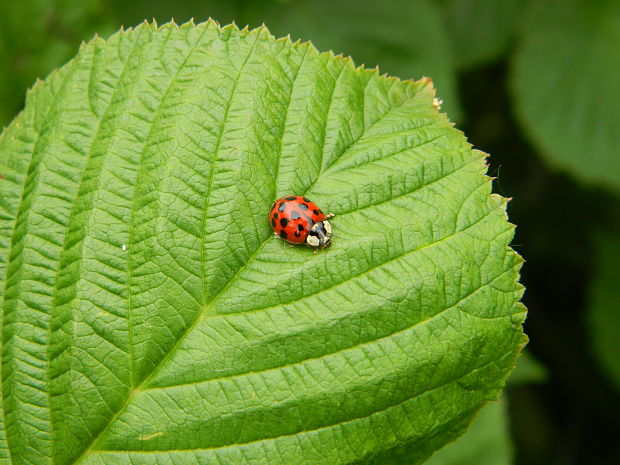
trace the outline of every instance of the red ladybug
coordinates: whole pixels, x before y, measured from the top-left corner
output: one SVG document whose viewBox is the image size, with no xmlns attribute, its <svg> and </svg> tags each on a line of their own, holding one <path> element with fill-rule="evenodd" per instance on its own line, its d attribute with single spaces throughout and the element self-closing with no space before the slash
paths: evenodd
<svg viewBox="0 0 620 465">
<path fill-rule="evenodd" d="M 319 248 L 324 248 L 330 244 L 332 237 L 331 226 L 327 220 L 333 217 L 333 214 L 325 215 L 318 206 L 307 198 L 302 196 L 285 196 L 275 201 L 271 208 L 269 215 L 269 221 L 275 233 L 285 240 L 293 244 L 299 244 L 306 242 L 309 247 Z"/>
</svg>

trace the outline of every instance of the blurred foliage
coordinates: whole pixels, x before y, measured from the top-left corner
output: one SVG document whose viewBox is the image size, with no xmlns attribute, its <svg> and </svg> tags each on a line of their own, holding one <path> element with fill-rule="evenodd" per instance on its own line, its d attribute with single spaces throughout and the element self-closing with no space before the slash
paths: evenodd
<svg viewBox="0 0 620 465">
<path fill-rule="evenodd" d="M 530 310 L 526 330 L 531 336 L 530 350 L 542 364 L 527 356 L 520 361 L 508 391 L 510 432 L 506 426 L 506 409 L 502 403 L 488 405 L 467 435 L 452 445 L 456 452 L 442 451 L 433 459 L 443 464 L 484 462 L 453 461 L 481 449 L 480 436 L 498 437 L 496 465 L 511 463 L 509 433 L 514 440 L 515 463 L 531 465 L 590 463 L 595 455 L 598 463 L 620 463 L 620 404 L 618 396 L 620 381 L 620 296 L 617 285 L 620 235 L 598 231 L 620 231 L 620 3 L 616 0 L 391 0 L 384 1 L 270 0 L 133 0 L 0 0 L 0 124 L 6 125 L 23 104 L 25 89 L 75 54 L 80 41 L 154 18 L 161 24 L 173 17 L 178 23 L 212 17 L 224 24 L 232 21 L 253 27 L 265 22 L 276 36 L 290 34 L 294 39 L 311 40 L 321 49 L 352 55 L 356 61 L 405 78 L 432 76 L 449 117 L 465 130 L 474 146 L 490 153 L 491 173 L 499 178 L 495 189 L 502 195 L 515 197 L 509 208 L 511 220 L 519 225 L 514 246 L 528 261 L 524 269 L 525 301 Z"/>
<path fill-rule="evenodd" d="M 76 48 L 83 39 L 92 36 L 96 30 L 103 36 L 113 30 L 113 21 L 108 17 L 101 0 L 21 0 L 19 1 L 0 1 L 0 70 L 0 126 L 6 125 L 21 108 L 24 103 L 25 90 L 33 84 L 36 79 L 45 77 L 51 70 L 67 61 L 76 53 Z"/>
<path fill-rule="evenodd" d="M 602 368 L 620 392 L 620 281 L 619 277 L 620 251 L 620 235 L 607 233 L 598 233 L 595 237 L 595 269 L 593 273 L 590 287 L 588 319 L 592 349 Z"/>
<path fill-rule="evenodd" d="M 515 370 L 511 375 L 508 381 L 510 386 L 534 383 L 541 383 L 546 381 L 548 377 L 547 369 L 535 358 L 526 349 L 519 359 Z"/>
<path fill-rule="evenodd" d="M 525 4 L 525 0 L 438 0 L 441 6 L 447 32 L 451 43 L 455 65 L 460 70 L 466 70 L 483 63 L 497 59 L 508 47 L 514 35 Z"/>
<path fill-rule="evenodd" d="M 590 182 L 602 183 L 620 191 L 620 2 L 607 0 L 577 2 L 573 1 L 550 0 L 537 2 L 529 13 L 522 32 L 522 41 L 516 54 L 513 81 L 515 101 L 523 126 L 553 166 L 567 170 L 575 176 Z"/>
</svg>

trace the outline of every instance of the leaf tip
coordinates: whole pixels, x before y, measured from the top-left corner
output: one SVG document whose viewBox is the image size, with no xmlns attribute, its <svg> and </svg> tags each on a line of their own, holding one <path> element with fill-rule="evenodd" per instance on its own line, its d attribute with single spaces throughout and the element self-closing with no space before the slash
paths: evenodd
<svg viewBox="0 0 620 465">
<path fill-rule="evenodd" d="M 197 26 L 194 22 L 194 18 L 192 17 L 187 21 L 180 25 L 178 27 L 179 30 L 196 29 L 200 28 L 199 27 L 199 25 Z"/>
<path fill-rule="evenodd" d="M 88 40 L 82 40 L 79 47 L 79 54 L 84 53 L 86 49 L 92 45 L 97 43 L 101 44 L 105 44 L 105 40 L 96 33 L 92 36 L 92 38 Z"/>
<path fill-rule="evenodd" d="M 429 88 L 432 92 L 434 97 L 435 97 L 435 89 L 433 79 L 430 77 L 425 76 L 421 78 L 417 81 L 417 82 L 424 86 Z"/>
<path fill-rule="evenodd" d="M 129 28 L 128 27 L 127 32 L 135 31 L 140 32 L 150 28 L 148 21 L 144 20 L 144 21 L 140 23 L 133 28 Z"/>
<path fill-rule="evenodd" d="M 349 66 L 351 70 L 356 70 L 355 64 L 353 58 L 349 55 L 345 55 L 341 52 L 337 54 L 332 50 L 323 53 L 327 53 L 330 58 L 339 62 L 346 66 Z M 365 69 L 364 65 L 362 63 L 361 67 Z"/>
<path fill-rule="evenodd" d="M 290 34 L 287 35 L 282 37 L 277 38 L 276 41 L 278 43 L 283 43 L 289 46 L 296 47 L 298 47 L 300 41 L 298 40 L 294 42 L 293 41 Z"/>
</svg>

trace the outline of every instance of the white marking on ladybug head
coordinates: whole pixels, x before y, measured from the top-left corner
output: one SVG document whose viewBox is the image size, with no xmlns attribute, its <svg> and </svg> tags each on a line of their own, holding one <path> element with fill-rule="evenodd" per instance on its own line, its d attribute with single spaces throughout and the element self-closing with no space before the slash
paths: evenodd
<svg viewBox="0 0 620 465">
<path fill-rule="evenodd" d="M 332 229 L 330 223 L 327 221 L 323 221 L 323 223 L 325 230 L 327 233 L 327 235 L 331 235 L 332 231 Z"/>
<path fill-rule="evenodd" d="M 318 247 L 320 243 L 319 239 L 316 236 L 312 235 L 308 235 L 306 240 L 309 245 L 313 247 Z"/>
</svg>

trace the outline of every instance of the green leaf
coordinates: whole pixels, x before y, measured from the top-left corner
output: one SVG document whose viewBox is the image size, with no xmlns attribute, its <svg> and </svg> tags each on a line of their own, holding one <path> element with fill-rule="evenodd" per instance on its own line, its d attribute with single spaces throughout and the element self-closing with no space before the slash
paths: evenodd
<svg viewBox="0 0 620 465">
<path fill-rule="evenodd" d="M 452 55 L 456 66 L 462 71 L 495 59 L 505 51 L 514 33 L 522 12 L 524 0 L 436 0 L 441 6 L 447 31 L 453 51 Z"/>
<path fill-rule="evenodd" d="M 548 377 L 548 371 L 546 367 L 529 352 L 525 350 L 519 356 L 515 370 L 513 371 L 508 380 L 509 385 L 513 386 L 534 383 L 544 383 Z"/>
<path fill-rule="evenodd" d="M 457 441 L 443 448 L 432 456 L 424 465 L 512 465 L 512 445 L 510 440 L 506 398 L 502 397 L 499 402 L 490 402 L 481 409 L 468 431 Z"/>
<path fill-rule="evenodd" d="M 497 397 L 524 341 L 521 325 L 525 315 L 517 279 L 522 260 L 509 247 L 514 228 L 506 220 L 505 199 L 492 194 L 483 153 L 475 151 L 436 108 L 430 81 L 401 81 L 352 66 L 352 61 L 317 52 L 313 45 L 274 39 L 264 27 L 250 32 L 211 23 L 141 27 L 84 45 L 76 58 L 30 91 L 25 110 L 0 137 L 0 272 L 3 296 L 2 396 L 4 409 L 1 450 L 13 464 L 219 464 L 387 464 L 404 457 L 416 464 L 461 432 L 484 402 Z M 273 235 L 266 219 L 272 200 L 288 193 L 305 194 L 333 214 L 334 244 L 316 255 L 304 247 L 291 248 Z"/>
<path fill-rule="evenodd" d="M 620 241 L 617 234 L 605 233 L 599 233 L 595 238 L 594 271 L 591 277 L 589 296 L 588 324 L 590 335 L 591 348 L 601 367 L 616 387 L 620 390 L 620 346 L 618 342 L 618 330 L 620 326 L 620 291 L 618 287 L 618 265 L 620 258 Z"/>
<path fill-rule="evenodd" d="M 620 141 L 620 52 L 620 3 L 613 1 L 554 1 L 535 2 L 529 25 L 524 30 L 524 38 L 514 64 L 513 88 L 518 112 L 524 127 L 543 154 L 552 165 L 588 182 L 602 184 L 616 189 L 620 189 L 620 159 L 618 152 Z"/>
<path fill-rule="evenodd" d="M 146 19 L 155 21 L 163 24 L 173 19 L 178 22 L 186 22 L 195 19 L 206 20 L 210 18 L 216 18 L 220 21 L 240 21 L 240 16 L 246 3 L 260 2 L 265 4 L 265 0 L 238 0 L 232 1 L 210 0 L 186 0 L 173 2 L 166 0 L 133 0 L 129 2 L 122 0 L 106 0 L 106 7 L 120 24 L 130 25 L 137 24 Z"/>
<path fill-rule="evenodd" d="M 294 39 L 310 40 L 321 49 L 352 56 L 357 64 L 363 64 L 369 67 L 379 66 L 381 71 L 406 79 L 432 77 L 438 92 L 438 97 L 444 101 L 442 108 L 457 122 L 462 117 L 457 95 L 456 76 L 453 68 L 449 42 L 439 10 L 431 0 L 413 0 L 406 2 L 398 0 L 386 0 L 379 2 L 371 0 L 314 0 L 310 2 L 298 0 L 288 2 L 270 1 L 248 2 L 243 20 L 251 24 L 267 24 L 274 33 L 282 35 L 291 34 Z"/>
</svg>

